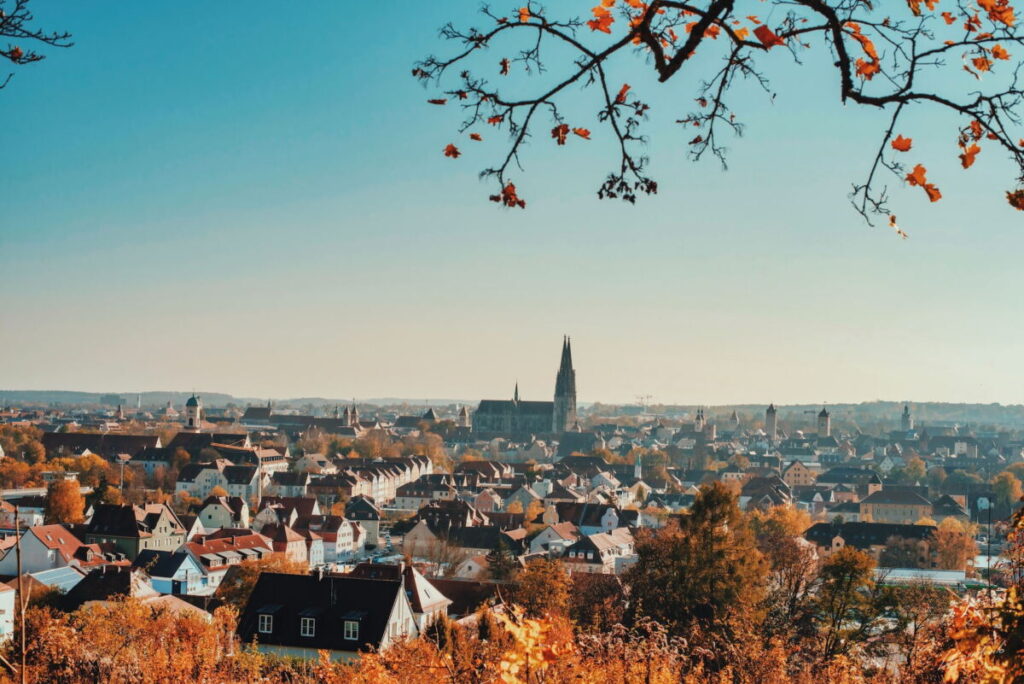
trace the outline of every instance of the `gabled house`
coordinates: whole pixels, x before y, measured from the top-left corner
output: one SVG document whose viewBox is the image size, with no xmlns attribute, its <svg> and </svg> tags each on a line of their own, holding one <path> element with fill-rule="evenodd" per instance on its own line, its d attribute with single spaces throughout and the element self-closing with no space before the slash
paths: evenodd
<svg viewBox="0 0 1024 684">
<path fill-rule="evenodd" d="M 348 575 L 354 577 L 373 579 L 401 580 L 406 595 L 409 600 L 416 626 L 421 631 L 445 614 L 452 601 L 445 596 L 412 565 L 401 562 L 397 564 L 363 562 L 358 564 Z"/>
<path fill-rule="evenodd" d="M 132 567 L 143 570 L 149 578 L 151 586 L 161 594 L 188 595 L 199 595 L 212 592 L 212 588 L 208 588 L 202 566 L 185 550 L 175 552 L 152 550 L 143 550 L 133 562 Z"/>
<path fill-rule="evenodd" d="M 371 579 L 348 575 L 313 575 L 305 576 L 263 573 L 259 578 L 240 617 L 237 631 L 243 643 L 252 644 L 261 652 L 309 660 L 317 660 L 320 651 L 326 651 L 332 660 L 351 660 L 368 650 L 383 650 L 400 640 L 417 636 L 418 632 L 409 600 L 401 580 Z"/>
<path fill-rule="evenodd" d="M 552 557 L 559 557 L 563 555 L 566 549 L 576 542 L 581 536 L 579 529 L 572 522 L 565 522 L 548 525 L 530 541 L 529 550 L 530 554 L 542 554 Z"/>
<path fill-rule="evenodd" d="M 143 549 L 176 550 L 185 542 L 185 529 L 171 509 L 163 504 L 147 504 L 143 506 L 106 504 L 98 504 L 85 528 L 85 541 L 90 544 L 111 543 L 121 552 L 133 560 Z"/>
<path fill-rule="evenodd" d="M 214 530 L 224 528 L 239 528 L 250 527 L 249 507 L 245 500 L 240 497 L 214 497 L 210 496 L 203 502 L 197 513 L 200 522 L 205 530 Z"/>
<path fill-rule="evenodd" d="M 221 530 L 207 536 L 197 537 L 182 548 L 198 563 L 203 573 L 206 593 L 214 593 L 230 568 L 248 560 L 257 560 L 270 556 L 273 552 L 272 542 L 264 536 L 248 530 Z"/>
<path fill-rule="evenodd" d="M 21 573 L 33 573 L 56 568 L 68 567 L 89 568 L 115 561 L 125 562 L 132 560 L 123 555 L 105 554 L 98 544 L 84 544 L 61 524 L 33 526 L 25 531 L 21 538 Z M 12 535 L 0 541 L 0 574 L 11 576 L 17 574 L 18 570 L 15 543 L 16 538 Z"/>
</svg>

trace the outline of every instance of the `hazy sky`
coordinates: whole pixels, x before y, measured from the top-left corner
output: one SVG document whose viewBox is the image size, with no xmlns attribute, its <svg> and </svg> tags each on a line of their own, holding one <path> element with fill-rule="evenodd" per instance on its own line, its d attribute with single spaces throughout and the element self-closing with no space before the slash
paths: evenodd
<svg viewBox="0 0 1024 684">
<path fill-rule="evenodd" d="M 1013 172 L 993 151 L 965 173 L 956 162 L 955 123 L 915 111 L 907 130 L 946 199 L 930 206 L 919 191 L 895 188 L 895 207 L 912 239 L 900 242 L 887 227 L 868 228 L 846 203 L 850 183 L 863 175 L 880 134 L 878 114 L 840 105 L 830 65 L 794 67 L 780 49 L 761 61 L 774 78 L 776 102 L 743 85 L 731 101 L 749 125 L 745 137 L 733 142 L 728 172 L 710 159 L 694 165 L 683 158 L 691 133 L 672 122 L 692 108 L 694 75 L 659 86 L 636 61 L 614 75 L 652 103 L 650 155 L 662 193 L 633 207 L 595 199 L 594 191 L 614 161 L 591 100 L 579 100 L 572 124 L 592 128 L 594 140 L 557 147 L 541 130 L 523 156 L 528 173 L 515 175 L 528 210 L 500 210 L 475 175 L 503 151 L 493 130 L 481 145 L 457 136 L 457 111 L 425 104 L 429 96 L 408 74 L 414 60 L 443 47 L 435 31 L 444 21 L 475 22 L 475 3 L 463 0 L 430 3 L 122 1 L 33 3 L 41 25 L 72 31 L 76 45 L 18 73 L 0 96 L 4 170 L 0 184 L 0 389 L 219 390 L 241 396 L 507 397 L 518 378 L 524 399 L 551 396 L 563 333 L 572 335 L 580 401 L 630 401 L 642 393 L 657 401 L 694 403 L 855 401 L 875 398 L 1019 403 L 1022 399 L 1022 217 L 1001 200 Z M 466 154 L 454 161 L 440 154 L 446 143 L 456 141 Z"/>
</svg>

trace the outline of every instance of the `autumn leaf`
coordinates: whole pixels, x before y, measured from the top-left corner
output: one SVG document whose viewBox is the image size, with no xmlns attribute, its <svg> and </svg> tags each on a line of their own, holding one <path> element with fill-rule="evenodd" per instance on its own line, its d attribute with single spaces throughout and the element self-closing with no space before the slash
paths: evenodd
<svg viewBox="0 0 1024 684">
<path fill-rule="evenodd" d="M 20 60 L 24 55 L 24 54 L 21 48 L 17 46 L 13 46 L 8 53 L 10 59 L 16 62 Z"/>
<path fill-rule="evenodd" d="M 906 152 L 910 150 L 912 145 L 912 138 L 906 138 L 901 135 L 898 135 L 891 143 L 892 148 L 901 152 Z"/>
<path fill-rule="evenodd" d="M 503 58 L 500 62 L 500 75 L 506 75 L 509 73 L 510 63 L 507 58 Z"/>
<path fill-rule="evenodd" d="M 434 99 L 430 99 L 429 98 L 428 103 L 436 105 L 445 105 L 447 101 L 447 99 L 443 98 L 436 98 Z"/>
<path fill-rule="evenodd" d="M 899 228 L 897 224 L 895 215 L 889 215 L 889 226 L 894 229 L 897 235 L 903 239 L 906 239 L 910 236 L 906 232 Z"/>
<path fill-rule="evenodd" d="M 690 145 L 694 145 L 703 142 L 703 137 L 700 135 L 698 135 L 690 141 L 689 142 Z"/>
<path fill-rule="evenodd" d="M 748 15 L 746 18 L 754 24 L 757 25 L 761 23 L 759 19 L 756 15 Z"/>
<path fill-rule="evenodd" d="M 444 149 L 444 157 L 458 158 L 461 154 L 457 147 L 453 144 L 449 143 Z"/>
<path fill-rule="evenodd" d="M 968 147 L 964 147 L 964 153 L 959 155 L 963 169 L 967 169 L 974 164 L 977 155 L 980 151 L 980 147 L 976 144 L 972 144 Z"/>
<path fill-rule="evenodd" d="M 626 102 L 626 98 L 627 94 L 631 87 L 629 84 L 624 84 L 620 89 L 616 97 L 615 102 L 619 104 L 623 104 Z"/>
<path fill-rule="evenodd" d="M 564 145 L 569 131 L 569 126 L 563 123 L 556 126 L 551 130 L 551 137 L 555 139 L 558 145 Z"/>
<path fill-rule="evenodd" d="M 468 94 L 464 91 L 458 91 L 456 94 L 459 99 L 466 99 L 468 98 Z"/>
<path fill-rule="evenodd" d="M 586 140 L 590 140 L 590 131 L 585 128 L 578 127 L 572 129 L 573 133 L 578 136 Z"/>
<path fill-rule="evenodd" d="M 951 25 L 957 20 L 949 11 L 944 11 L 941 15 L 947 25 Z"/>
<path fill-rule="evenodd" d="M 1007 202 L 1016 209 L 1024 211 L 1024 189 L 1019 189 L 1014 191 L 1006 191 Z"/>
<path fill-rule="evenodd" d="M 926 184 L 926 169 L 922 164 L 917 164 L 910 173 L 906 174 L 906 180 L 913 186 L 922 186 Z"/>
<path fill-rule="evenodd" d="M 934 202 L 938 201 L 942 197 L 941 193 L 937 187 L 933 184 L 928 183 L 923 186 L 925 191 L 928 196 L 930 201 Z"/>
<path fill-rule="evenodd" d="M 738 39 L 742 41 L 747 39 L 750 33 L 748 29 L 744 27 L 742 27 L 735 30 L 735 34 Z"/>
<path fill-rule="evenodd" d="M 503 115 L 496 115 L 488 118 L 487 123 L 491 125 L 496 125 L 500 124 L 503 120 Z"/>
<path fill-rule="evenodd" d="M 972 63 L 977 70 L 984 72 L 989 71 L 992 64 L 991 60 L 985 57 L 977 57 L 972 59 Z"/>
<path fill-rule="evenodd" d="M 784 45 L 784 40 L 777 35 L 766 25 L 758 25 L 753 32 L 754 34 L 766 49 L 770 49 L 775 46 L 780 46 Z"/>
<path fill-rule="evenodd" d="M 977 120 L 973 120 L 969 125 L 973 139 L 977 140 L 981 138 L 983 131 L 981 122 Z"/>
<path fill-rule="evenodd" d="M 476 133 L 469 133 L 469 138 L 474 141 L 482 141 L 482 137 L 480 134 Z"/>
<path fill-rule="evenodd" d="M 587 26 L 593 31 L 599 31 L 611 34 L 611 24 L 614 23 L 614 18 L 606 6 L 598 5 L 591 9 L 595 19 L 587 20 Z"/>
<path fill-rule="evenodd" d="M 1011 54 L 1004 48 L 999 44 L 997 44 L 992 47 L 991 52 L 992 57 L 996 59 L 1003 60 L 1009 60 Z"/>
<path fill-rule="evenodd" d="M 529 21 L 531 17 L 530 11 L 528 7 L 521 7 L 519 10 L 519 23 L 525 23 Z"/>
<path fill-rule="evenodd" d="M 500 203 L 507 207 L 514 207 L 525 208 L 526 202 L 518 197 L 516 191 L 514 184 L 509 183 L 502 188 L 501 194 L 488 196 L 491 201 Z"/>
</svg>

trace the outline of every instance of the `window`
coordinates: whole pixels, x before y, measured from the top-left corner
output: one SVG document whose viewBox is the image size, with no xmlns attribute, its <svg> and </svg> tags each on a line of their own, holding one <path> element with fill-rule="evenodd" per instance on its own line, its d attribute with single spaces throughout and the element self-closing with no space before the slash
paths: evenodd
<svg viewBox="0 0 1024 684">
<path fill-rule="evenodd" d="M 359 623 L 356 621 L 345 620 L 343 624 L 343 635 L 346 640 L 355 640 L 359 638 Z"/>
<path fill-rule="evenodd" d="M 302 617 L 300 621 L 300 635 L 304 637 L 313 637 L 315 634 L 315 618 L 307 617 Z"/>
<path fill-rule="evenodd" d="M 258 631 L 261 633 L 268 634 L 273 632 L 273 615 L 261 614 L 257 617 L 259 618 L 258 627 Z"/>
</svg>

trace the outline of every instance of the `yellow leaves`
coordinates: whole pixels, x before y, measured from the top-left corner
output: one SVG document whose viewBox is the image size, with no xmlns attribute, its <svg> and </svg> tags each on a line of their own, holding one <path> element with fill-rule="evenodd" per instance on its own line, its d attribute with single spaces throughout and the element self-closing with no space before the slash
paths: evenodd
<svg viewBox="0 0 1024 684">
<path fill-rule="evenodd" d="M 923 165 L 917 164 L 910 173 L 906 174 L 906 179 L 911 186 L 921 186 L 925 191 L 931 202 L 935 202 L 941 199 L 941 193 L 935 185 L 927 182 L 926 174 L 927 170 Z"/>
<path fill-rule="evenodd" d="M 1001 60 L 1009 60 L 1010 56 L 1010 53 L 998 43 L 991 48 L 991 54 L 993 58 Z"/>
<path fill-rule="evenodd" d="M 734 31 L 735 35 L 738 40 L 745 40 L 749 37 L 750 33 L 749 29 L 745 27 L 741 27 Z"/>
<path fill-rule="evenodd" d="M 575 650 L 575 644 L 550 619 L 531 619 L 523 617 L 521 609 L 513 607 L 510 616 L 495 613 L 495 617 L 512 638 L 511 644 L 502 654 L 499 666 L 501 681 L 507 684 L 525 684 L 529 681 L 533 681 L 559 659 L 572 655 Z"/>
<path fill-rule="evenodd" d="M 624 84 L 620 89 L 615 99 L 615 104 L 624 104 L 626 101 L 627 94 L 631 87 L 629 84 Z"/>
<path fill-rule="evenodd" d="M 891 147 L 896 150 L 902 152 L 906 152 L 910 150 L 912 145 L 912 138 L 906 138 L 901 135 L 897 135 L 897 137 L 891 141 Z"/>
<path fill-rule="evenodd" d="M 595 18 L 587 21 L 587 26 L 593 31 L 599 31 L 611 34 L 611 25 L 615 20 L 608 8 L 614 5 L 614 0 L 609 4 L 606 0 L 601 4 L 593 7 L 591 11 Z"/>
<path fill-rule="evenodd" d="M 753 32 L 754 34 L 766 49 L 770 49 L 775 46 L 781 46 L 785 44 L 783 39 L 773 32 L 770 28 L 765 25 L 758 25 Z"/>
<path fill-rule="evenodd" d="M 444 148 L 443 152 L 445 157 L 458 158 L 461 154 L 457 147 L 454 144 L 450 143 Z"/>
</svg>

